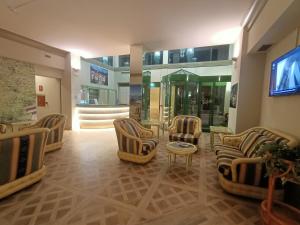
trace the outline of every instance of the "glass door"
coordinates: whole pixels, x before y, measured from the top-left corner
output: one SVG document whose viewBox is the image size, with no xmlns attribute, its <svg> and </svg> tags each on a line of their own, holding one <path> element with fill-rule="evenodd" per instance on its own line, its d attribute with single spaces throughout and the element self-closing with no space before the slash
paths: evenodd
<svg viewBox="0 0 300 225">
<path fill-rule="evenodd" d="M 177 81 L 175 82 L 171 82 L 170 89 L 171 94 L 170 109 L 170 120 L 174 117 L 178 115 L 182 115 L 184 114 L 185 98 L 185 83 L 181 81 Z"/>
<path fill-rule="evenodd" d="M 187 96 L 186 106 L 186 110 L 185 114 L 187 115 L 198 116 L 199 112 L 198 105 L 200 104 L 198 103 L 199 99 L 198 95 L 199 89 L 199 83 L 197 82 L 193 82 L 191 81 L 187 83 L 186 94 L 187 94 L 186 98 Z"/>
<path fill-rule="evenodd" d="M 202 126 L 204 131 L 209 131 L 210 126 L 228 126 L 228 117 L 230 94 L 230 89 L 231 85 L 230 81 L 230 77 L 225 76 L 221 77 L 214 76 L 216 77 L 204 77 L 200 82 L 199 91 L 200 89 L 199 96 L 200 99 L 199 104 L 199 115 L 202 120 Z"/>
<path fill-rule="evenodd" d="M 213 114 L 212 125 L 215 126 L 227 126 L 228 124 L 229 100 L 230 102 L 230 82 L 215 82 L 214 86 L 213 95 L 214 99 L 213 100 Z"/>
<path fill-rule="evenodd" d="M 150 120 L 155 121 L 159 121 L 160 119 L 160 83 L 152 82 L 154 83 L 150 83 Z"/>
<path fill-rule="evenodd" d="M 200 84 L 200 88 L 199 99 L 200 99 L 199 103 L 199 117 L 201 118 L 202 122 L 202 126 L 203 130 L 207 130 L 212 123 L 213 118 L 212 116 L 213 112 L 212 109 L 213 87 L 213 82 L 203 82 Z"/>
</svg>

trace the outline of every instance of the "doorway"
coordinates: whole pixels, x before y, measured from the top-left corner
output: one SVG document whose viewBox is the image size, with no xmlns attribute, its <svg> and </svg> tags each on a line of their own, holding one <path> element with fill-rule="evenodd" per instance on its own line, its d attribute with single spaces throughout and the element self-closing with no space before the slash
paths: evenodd
<svg viewBox="0 0 300 225">
<path fill-rule="evenodd" d="M 129 105 L 129 100 L 130 90 L 129 83 L 119 83 L 118 86 L 118 104 L 123 105 Z"/>
<path fill-rule="evenodd" d="M 35 76 L 36 89 L 37 101 L 37 119 L 39 119 L 47 115 L 55 113 L 61 113 L 61 80 L 57 78 L 46 77 L 42 76 Z"/>
<path fill-rule="evenodd" d="M 160 83 L 156 82 L 158 83 L 151 83 L 150 86 L 150 120 L 157 121 L 161 120 L 160 119 Z"/>
<path fill-rule="evenodd" d="M 163 107 L 162 120 L 169 124 L 174 117 L 178 115 L 191 115 L 199 117 L 202 119 L 202 129 L 205 131 L 209 131 L 210 126 L 227 126 L 228 118 L 231 77 L 229 76 L 199 76 L 188 71 L 182 70 L 178 71 L 163 77 L 162 83 Z"/>
</svg>

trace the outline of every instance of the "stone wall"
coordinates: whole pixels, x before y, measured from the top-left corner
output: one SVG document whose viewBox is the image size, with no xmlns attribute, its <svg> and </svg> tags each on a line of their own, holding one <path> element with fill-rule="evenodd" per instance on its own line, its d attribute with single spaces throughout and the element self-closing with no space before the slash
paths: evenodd
<svg viewBox="0 0 300 225">
<path fill-rule="evenodd" d="M 4 57 L 0 57 L 0 122 L 16 122 L 20 121 L 31 120 L 33 115 L 36 111 L 36 103 L 35 82 L 35 78 L 34 65 L 11 59 Z"/>
</svg>

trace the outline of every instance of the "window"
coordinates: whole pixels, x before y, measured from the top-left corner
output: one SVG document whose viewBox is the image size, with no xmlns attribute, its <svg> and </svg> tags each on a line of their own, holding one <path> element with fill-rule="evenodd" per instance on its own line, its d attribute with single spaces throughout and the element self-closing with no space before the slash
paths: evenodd
<svg viewBox="0 0 300 225">
<path fill-rule="evenodd" d="M 216 46 L 212 48 L 212 61 L 221 60 L 228 60 L 229 58 L 229 45 L 219 45 L 221 46 Z"/>
<path fill-rule="evenodd" d="M 183 63 L 200 62 L 211 61 L 224 60 L 228 60 L 229 54 L 229 45 L 221 45 L 219 46 L 206 47 L 190 48 L 182 49 L 170 50 L 168 54 L 169 60 L 169 64 Z"/>
<path fill-rule="evenodd" d="M 113 66 L 113 56 L 105 56 L 101 57 L 95 59 L 97 60 L 101 63 L 106 65 Z"/>
<path fill-rule="evenodd" d="M 119 67 L 129 67 L 130 65 L 130 55 L 120 55 L 119 58 Z"/>
<path fill-rule="evenodd" d="M 176 49 L 178 50 L 171 50 L 168 52 L 169 58 L 169 64 L 174 64 L 183 62 L 180 60 L 180 49 Z"/>
<path fill-rule="evenodd" d="M 163 62 L 163 52 L 161 51 L 157 51 L 155 52 L 148 52 L 144 54 L 144 60 L 143 64 L 146 65 L 155 65 L 162 64 Z"/>
<path fill-rule="evenodd" d="M 197 48 L 193 49 L 195 50 L 195 57 L 197 62 L 211 61 L 211 48 L 207 47 L 200 47 L 202 48 Z"/>
</svg>

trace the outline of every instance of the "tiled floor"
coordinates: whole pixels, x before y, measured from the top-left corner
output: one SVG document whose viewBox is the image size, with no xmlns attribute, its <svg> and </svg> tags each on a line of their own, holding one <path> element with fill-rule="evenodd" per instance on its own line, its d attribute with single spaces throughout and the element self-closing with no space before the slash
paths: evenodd
<svg viewBox="0 0 300 225">
<path fill-rule="evenodd" d="M 260 224 L 258 208 L 260 202 L 237 197 L 224 193 L 218 184 L 216 171 L 215 156 L 210 150 L 208 134 L 202 134 L 201 149 L 193 158 L 193 165 L 190 171 L 186 173 L 183 158 L 179 158 L 174 166 L 169 169 L 165 146 L 167 141 L 166 137 L 161 140 L 156 158 L 151 162 L 145 165 L 136 165 L 120 161 L 116 156 L 117 145 L 114 130 L 66 132 L 64 145 L 63 149 L 46 155 L 47 175 L 41 182 L 12 196 L 0 201 L 0 225 L 38 225 L 42 224 L 53 225 L 149 225 L 256 225 Z"/>
</svg>

